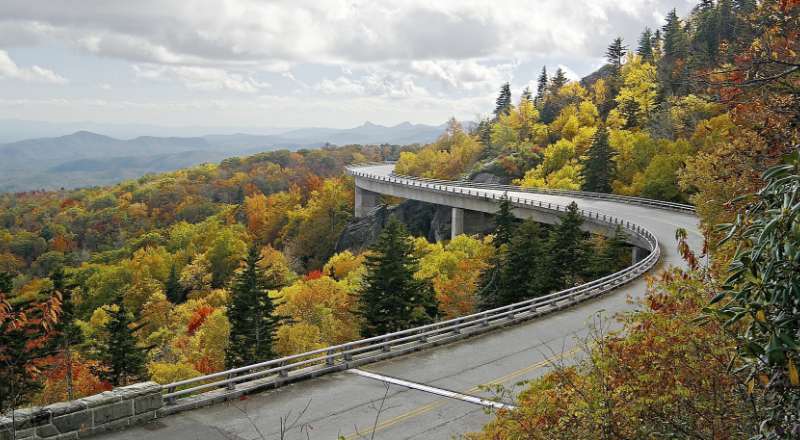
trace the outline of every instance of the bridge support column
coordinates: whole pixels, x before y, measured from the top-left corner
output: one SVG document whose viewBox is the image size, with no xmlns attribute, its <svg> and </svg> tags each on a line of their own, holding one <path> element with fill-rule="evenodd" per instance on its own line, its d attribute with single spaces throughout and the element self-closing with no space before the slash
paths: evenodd
<svg viewBox="0 0 800 440">
<path fill-rule="evenodd" d="M 451 233 L 451 239 L 455 238 L 456 236 L 464 233 L 464 210 L 460 208 L 452 208 Z"/>
<path fill-rule="evenodd" d="M 649 251 L 639 247 L 633 245 L 632 250 L 632 264 L 634 264 L 642 260 L 647 257 L 648 254 L 649 256 Z"/>
<path fill-rule="evenodd" d="M 356 186 L 355 189 L 355 218 L 364 218 L 371 210 L 377 206 L 378 200 L 378 194 L 374 192 L 366 190 Z"/>
</svg>

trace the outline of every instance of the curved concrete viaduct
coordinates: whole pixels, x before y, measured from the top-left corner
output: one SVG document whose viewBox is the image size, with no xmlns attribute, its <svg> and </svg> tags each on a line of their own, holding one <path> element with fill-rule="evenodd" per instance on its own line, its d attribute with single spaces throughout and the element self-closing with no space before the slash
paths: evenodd
<svg viewBox="0 0 800 440">
<path fill-rule="evenodd" d="M 626 283 L 608 292 L 571 306 L 557 313 L 541 312 L 536 318 L 422 351 L 409 350 L 408 354 L 365 365 L 363 374 L 349 374 L 352 370 L 335 372 L 224 403 L 191 410 L 160 418 L 146 425 L 103 435 L 97 438 L 141 440 L 170 439 L 334 439 L 341 436 L 347 439 L 370 438 L 372 427 L 377 426 L 376 439 L 449 439 L 454 435 L 477 430 L 492 417 L 484 412 L 487 406 L 502 405 L 480 387 L 487 384 L 511 386 L 520 381 L 541 375 L 548 367 L 548 358 L 562 354 L 568 358 L 576 353 L 576 339 L 586 335 L 588 322 L 600 311 L 606 316 L 633 308 L 628 297 L 640 297 L 647 287 L 643 278 L 630 276 Z M 691 245 L 700 246 L 702 238 L 697 229 L 697 218 L 691 213 L 667 210 L 621 201 L 582 197 L 578 194 L 558 195 L 518 191 L 507 191 L 510 198 L 526 205 L 515 209 L 515 215 L 553 223 L 558 217 L 544 207 L 549 204 L 565 206 L 574 200 L 582 210 L 590 211 L 597 221 L 587 221 L 586 227 L 596 232 L 608 231 L 608 225 L 599 221 L 605 216 L 615 216 L 653 233 L 661 246 L 660 267 L 682 264 L 674 242 L 676 227 L 689 231 Z M 372 165 L 349 169 L 356 177 L 358 214 L 362 214 L 376 203 L 375 194 L 386 194 L 455 207 L 454 216 L 457 232 L 462 209 L 495 213 L 498 201 L 486 199 L 487 191 L 500 197 L 504 189 L 485 189 L 482 198 L 470 192 L 476 188 L 456 182 L 439 183 L 448 193 L 431 192 L 421 180 L 393 178 L 396 182 L 385 182 L 391 175 L 393 165 Z M 631 237 L 633 244 L 650 250 L 640 237 Z M 281 420 L 293 426 L 281 437 Z M 426 341 L 425 333 L 418 333 L 414 341 Z M 460 327 L 453 327 L 453 334 L 461 333 Z"/>
</svg>

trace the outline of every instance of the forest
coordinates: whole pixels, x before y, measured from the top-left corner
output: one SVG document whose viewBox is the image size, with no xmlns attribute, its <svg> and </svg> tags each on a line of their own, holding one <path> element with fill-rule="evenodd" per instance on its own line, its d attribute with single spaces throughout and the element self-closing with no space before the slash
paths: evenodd
<svg viewBox="0 0 800 440">
<path fill-rule="evenodd" d="M 346 164 L 397 159 L 396 173 L 433 178 L 490 180 L 526 186 L 608 192 L 694 204 L 706 239 L 704 249 L 689 249 L 680 230 L 676 241 L 689 269 L 668 269 L 651 277 L 650 291 L 638 310 L 620 318 L 625 330 L 591 340 L 585 361 L 559 368 L 524 386 L 517 411 L 502 411 L 475 439 L 544 438 L 788 438 L 800 436 L 797 309 L 798 167 L 797 147 L 800 143 L 800 3 L 795 0 L 703 0 L 687 18 L 670 12 L 662 29 L 645 29 L 633 47 L 618 37 L 608 46 L 606 66 L 580 81 L 568 81 L 560 68 L 551 77 L 543 67 L 535 92 L 525 88 L 515 100 L 509 84 L 502 85 L 492 114 L 467 131 L 454 118 L 438 141 L 424 146 L 362 145 L 264 153 L 131 180 L 110 187 L 0 194 L 0 410 L 77 398 L 138 381 L 170 382 L 508 304 L 585 282 L 631 264 L 622 233 L 606 238 L 582 233 L 575 204 L 556 226 L 514 219 L 507 200 L 500 205 L 492 235 L 459 236 L 437 244 L 411 235 L 397 219 L 387 221 L 378 239 L 362 252 L 338 249 L 337 240 L 353 218 L 353 181 L 343 173 Z"/>
</svg>

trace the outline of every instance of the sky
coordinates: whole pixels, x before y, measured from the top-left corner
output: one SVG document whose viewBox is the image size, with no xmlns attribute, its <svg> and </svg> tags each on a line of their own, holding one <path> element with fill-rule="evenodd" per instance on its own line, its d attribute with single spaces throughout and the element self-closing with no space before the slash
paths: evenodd
<svg viewBox="0 0 800 440">
<path fill-rule="evenodd" d="M 148 124 L 171 126 L 352 127 L 368 121 L 389 126 L 403 122 L 440 124 L 452 116 L 469 121 L 491 111 L 499 87 L 508 80 L 515 96 L 536 79 L 543 65 L 551 72 L 560 66 L 572 79 L 584 76 L 602 66 L 605 49 L 614 37 L 621 36 L 632 48 L 644 27 L 658 28 L 671 8 L 684 16 L 694 4 L 686 0 L 535 0 L 527 1 L 417 0 L 317 0 L 1 0 L 0 5 L 0 118 L 59 122 L 92 121 L 97 123 Z"/>
</svg>

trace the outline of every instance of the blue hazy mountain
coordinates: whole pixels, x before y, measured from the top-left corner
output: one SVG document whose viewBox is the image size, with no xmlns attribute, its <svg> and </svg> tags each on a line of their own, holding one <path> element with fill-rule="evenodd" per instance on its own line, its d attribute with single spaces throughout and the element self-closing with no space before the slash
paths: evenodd
<svg viewBox="0 0 800 440">
<path fill-rule="evenodd" d="M 65 135 L 35 138 L 0 144 L 0 192 L 79 187 L 108 184 L 154 172 L 163 172 L 207 162 L 216 162 L 227 157 L 279 149 L 317 148 L 327 144 L 339 145 L 354 144 L 397 144 L 402 145 L 433 142 L 443 131 L 445 126 L 404 123 L 393 126 L 384 126 L 367 122 L 357 127 L 346 129 L 318 128 L 304 128 L 281 131 L 276 129 L 260 133 L 215 134 L 189 137 L 173 136 L 144 136 L 122 139 L 84 130 Z"/>
</svg>

